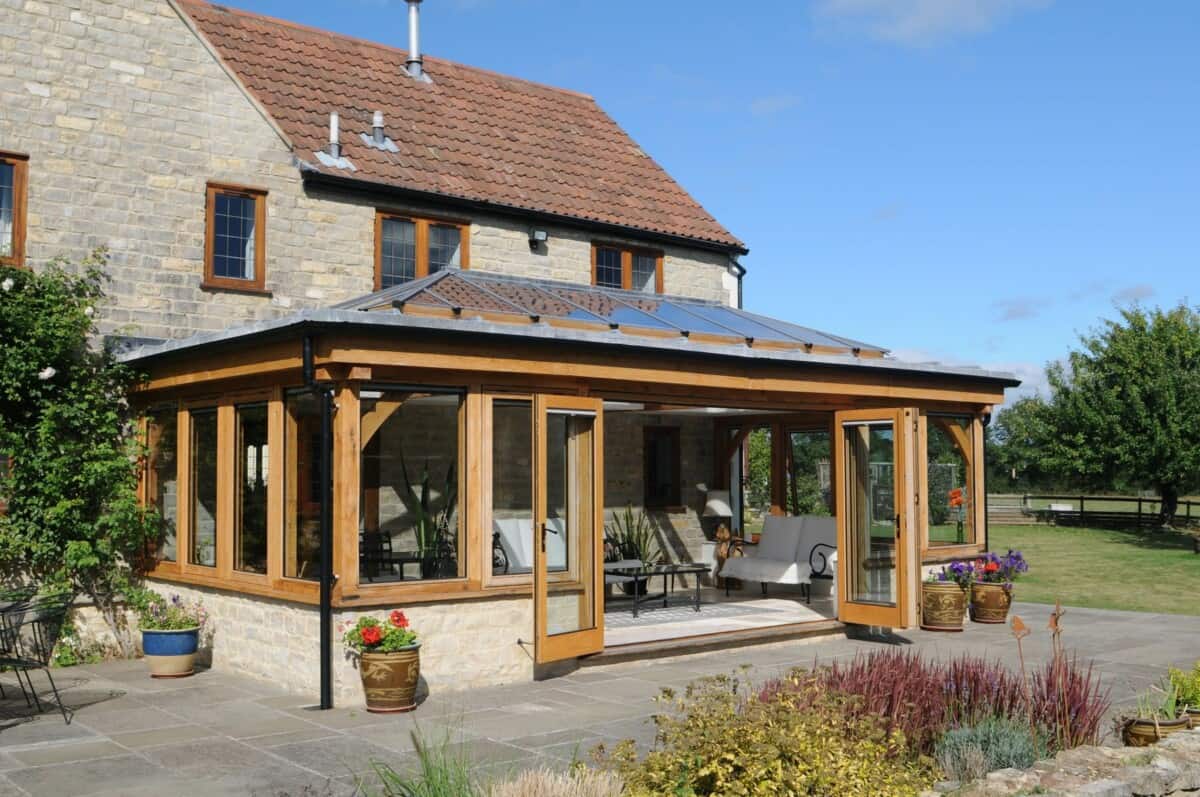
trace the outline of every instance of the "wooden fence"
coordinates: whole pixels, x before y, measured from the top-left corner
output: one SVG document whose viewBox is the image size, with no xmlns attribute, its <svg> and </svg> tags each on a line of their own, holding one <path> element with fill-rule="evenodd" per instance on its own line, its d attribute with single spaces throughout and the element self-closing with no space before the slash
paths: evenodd
<svg viewBox="0 0 1200 797">
<path fill-rule="evenodd" d="M 1159 523 L 1162 501 L 1156 497 L 1137 497 L 1057 494 L 989 494 L 988 499 L 989 523 L 1015 525 L 1041 523 L 1064 525 L 1108 527 L 1156 527 Z M 1176 513 L 1176 523 L 1189 526 L 1200 522 L 1200 501 L 1179 500 Z"/>
</svg>

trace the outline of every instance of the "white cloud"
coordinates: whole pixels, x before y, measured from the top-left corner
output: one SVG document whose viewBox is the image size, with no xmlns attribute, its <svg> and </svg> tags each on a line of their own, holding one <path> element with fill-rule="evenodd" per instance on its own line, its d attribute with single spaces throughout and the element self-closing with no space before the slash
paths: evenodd
<svg viewBox="0 0 1200 797">
<path fill-rule="evenodd" d="M 1007 389 L 1005 393 L 1005 402 L 1001 406 L 1011 404 L 1021 398 L 1037 394 L 1045 397 L 1049 397 L 1049 387 L 1043 364 L 1025 361 L 998 361 L 979 363 L 973 363 L 956 357 L 940 355 L 936 353 L 919 349 L 899 349 L 890 353 L 895 359 L 910 363 L 936 363 L 947 366 L 973 366 L 992 372 L 1011 374 L 1022 382 L 1019 387 Z"/>
<path fill-rule="evenodd" d="M 814 11 L 820 19 L 863 31 L 874 38 L 906 46 L 927 46 L 956 37 L 983 34 L 995 28 L 1013 15 L 1046 7 L 1053 0 L 818 0 Z"/>
<path fill-rule="evenodd" d="M 1118 291 L 1112 296 L 1112 300 L 1118 304 L 1127 304 L 1136 303 L 1149 298 L 1155 295 L 1155 288 L 1149 284 L 1142 283 L 1130 286 Z"/>
<path fill-rule="evenodd" d="M 779 94 L 760 97 L 753 99 L 750 103 L 749 110 L 753 116 L 772 116 L 797 106 L 800 101 L 797 96 L 789 94 Z"/>
<path fill-rule="evenodd" d="M 1049 300 L 1039 297 L 1024 296 L 997 300 L 993 302 L 993 306 L 998 312 L 997 320 L 1002 322 L 1036 318 L 1050 303 Z"/>
</svg>

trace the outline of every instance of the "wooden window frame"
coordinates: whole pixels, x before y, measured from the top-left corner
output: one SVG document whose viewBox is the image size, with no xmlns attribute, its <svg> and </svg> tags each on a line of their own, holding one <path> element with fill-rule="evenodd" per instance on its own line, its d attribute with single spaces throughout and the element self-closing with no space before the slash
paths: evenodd
<svg viewBox="0 0 1200 797">
<path fill-rule="evenodd" d="M 25 268 L 25 250 L 27 230 L 27 201 L 29 156 L 24 154 L 0 151 L 0 163 L 12 166 L 14 174 L 13 183 L 13 210 L 12 253 L 7 256 L 0 256 L 0 264 L 17 268 Z"/>
<path fill-rule="evenodd" d="M 460 234 L 460 269 L 467 270 L 470 264 L 470 238 L 471 222 L 467 220 L 419 215 L 400 211 L 376 209 L 375 225 L 374 287 L 376 291 L 383 289 L 382 279 L 383 253 L 383 225 L 385 220 L 398 220 L 412 222 L 415 226 L 415 247 L 414 280 L 429 276 L 429 229 L 430 225 L 458 227 Z"/>
<path fill-rule="evenodd" d="M 266 209 L 268 193 L 267 189 L 238 185 L 209 182 L 206 189 L 204 272 L 201 287 L 205 289 L 248 293 L 262 295 L 271 295 L 265 288 L 266 266 Z M 215 201 L 218 194 L 234 195 L 255 200 L 255 277 L 251 280 L 214 276 L 215 241 Z"/>
<path fill-rule="evenodd" d="M 620 287 L 623 290 L 633 291 L 633 256 L 638 254 L 655 258 L 656 273 L 655 278 L 655 294 L 664 294 L 664 254 L 661 250 L 657 250 L 623 244 L 600 241 L 593 241 L 591 249 L 591 284 L 598 287 L 597 274 L 597 250 L 602 249 L 617 249 L 621 254 L 622 283 Z M 614 286 L 600 286 L 612 288 Z"/>
<path fill-rule="evenodd" d="M 917 421 L 916 465 L 919 485 L 916 497 L 920 552 L 922 563 L 949 561 L 953 559 L 976 556 L 984 550 L 986 495 L 981 494 L 984 478 L 983 426 L 978 414 L 972 411 L 939 410 L 920 411 Z M 971 448 L 969 460 L 966 464 L 967 490 L 971 511 L 969 518 L 971 538 L 963 544 L 954 543 L 937 545 L 930 544 L 928 506 L 929 497 L 928 470 L 928 429 L 930 416 L 938 416 L 962 418 L 970 421 Z"/>
<path fill-rule="evenodd" d="M 643 427 L 643 505 L 646 509 L 663 510 L 670 512 L 682 511 L 682 492 L 681 475 L 682 450 L 680 426 L 648 425 Z M 660 436 L 670 437 L 672 448 L 672 457 L 671 466 L 674 491 L 665 501 L 652 500 L 650 488 L 651 476 L 648 452 L 653 439 Z"/>
</svg>

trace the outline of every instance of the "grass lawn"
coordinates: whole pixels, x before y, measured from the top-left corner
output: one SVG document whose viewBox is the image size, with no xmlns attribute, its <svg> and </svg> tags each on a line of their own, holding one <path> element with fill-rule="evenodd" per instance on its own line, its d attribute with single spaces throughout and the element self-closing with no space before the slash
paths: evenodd
<svg viewBox="0 0 1200 797">
<path fill-rule="evenodd" d="M 1001 553 L 1010 548 L 1022 551 L 1030 564 L 1030 572 L 1018 582 L 1015 591 L 1015 600 L 1052 604 L 1058 598 L 1066 605 L 1122 610 L 1200 615 L 1200 555 L 1194 554 L 1191 536 L 1167 532 L 1124 531 L 1039 525 L 1025 526 L 991 525 L 989 539 L 990 549 Z"/>
</svg>

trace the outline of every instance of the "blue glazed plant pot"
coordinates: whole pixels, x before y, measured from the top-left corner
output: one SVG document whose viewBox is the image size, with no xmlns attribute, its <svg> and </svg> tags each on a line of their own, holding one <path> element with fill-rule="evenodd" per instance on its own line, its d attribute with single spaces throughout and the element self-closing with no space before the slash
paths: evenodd
<svg viewBox="0 0 1200 797">
<path fill-rule="evenodd" d="M 191 676 L 194 671 L 194 663 L 199 644 L 199 628 L 179 630 L 142 630 L 143 650 L 144 656 L 149 665 L 151 677 L 158 678 L 175 678 Z"/>
</svg>

